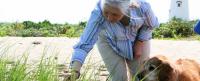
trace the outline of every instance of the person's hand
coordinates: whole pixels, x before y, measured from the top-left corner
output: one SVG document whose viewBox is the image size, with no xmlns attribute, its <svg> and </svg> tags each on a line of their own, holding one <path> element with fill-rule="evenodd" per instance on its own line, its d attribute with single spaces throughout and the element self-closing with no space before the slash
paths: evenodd
<svg viewBox="0 0 200 81">
<path fill-rule="evenodd" d="M 64 80 L 62 81 L 76 81 L 76 78 L 77 80 L 80 76 L 80 72 L 75 70 L 70 70 L 72 71 L 68 71 L 64 72 L 66 73 L 64 77 Z"/>
<path fill-rule="evenodd" d="M 61 77 L 64 77 L 64 80 L 62 81 L 74 81 L 80 77 L 80 71 L 82 64 L 80 62 L 76 61 L 75 61 L 71 64 L 71 68 L 68 70 L 63 71 L 61 75 Z"/>
</svg>

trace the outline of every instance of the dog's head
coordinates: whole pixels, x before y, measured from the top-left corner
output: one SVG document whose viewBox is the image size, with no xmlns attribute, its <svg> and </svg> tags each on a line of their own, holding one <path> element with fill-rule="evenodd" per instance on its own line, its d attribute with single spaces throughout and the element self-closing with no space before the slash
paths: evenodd
<svg viewBox="0 0 200 81">
<path fill-rule="evenodd" d="M 140 80 L 147 81 L 174 81 L 172 80 L 174 76 L 172 76 L 173 70 L 172 66 L 170 64 L 169 60 L 164 56 L 156 56 L 154 57 L 153 57 L 148 60 L 144 63 L 144 66 L 140 73 L 139 72 L 138 77 Z"/>
</svg>

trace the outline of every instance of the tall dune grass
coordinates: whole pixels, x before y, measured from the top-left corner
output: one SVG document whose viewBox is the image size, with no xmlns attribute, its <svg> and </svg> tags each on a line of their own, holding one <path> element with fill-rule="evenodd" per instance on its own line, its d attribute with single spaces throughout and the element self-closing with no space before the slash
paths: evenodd
<svg viewBox="0 0 200 81">
<path fill-rule="evenodd" d="M 63 77 L 59 77 L 59 73 L 62 72 L 63 69 L 59 69 L 61 68 L 65 68 L 67 67 L 66 65 L 62 65 L 58 64 L 56 55 L 54 56 L 48 56 L 50 57 L 45 56 L 47 52 L 46 53 L 45 49 L 41 57 L 39 62 L 34 64 L 29 64 L 28 61 L 29 55 L 29 51 L 25 52 L 19 59 L 15 60 L 6 55 L 9 49 L 9 46 L 8 46 L 3 49 L 5 50 L 1 50 L 0 55 L 0 81 L 62 81 L 63 79 Z M 81 76 L 80 77 L 79 81 L 100 81 L 94 78 L 98 76 L 93 76 L 97 72 L 93 71 L 97 69 L 94 69 L 90 68 L 91 65 L 88 65 L 85 69 Z"/>
<path fill-rule="evenodd" d="M 68 65 L 62 64 L 58 64 L 58 60 L 57 55 L 59 54 L 52 54 L 52 56 L 46 56 L 48 47 L 44 49 L 39 61 L 38 62 L 33 64 L 29 64 L 29 50 L 31 49 L 31 45 L 29 49 L 28 47 L 27 49 L 19 59 L 15 60 L 6 55 L 8 54 L 10 47 L 13 45 L 7 45 L 9 46 L 2 47 L 0 50 L 0 81 L 63 81 L 63 77 L 59 77 L 60 72 L 64 71 L 63 67 L 64 68 L 67 68 Z M 89 63 L 85 64 L 82 70 L 80 78 L 77 80 L 75 81 L 102 81 L 101 76 L 100 77 L 101 70 L 99 70 L 103 67 L 104 68 L 106 67 L 99 62 L 95 62 L 97 63 Z M 107 78 L 107 81 L 110 81 L 112 75 L 105 76 L 104 74 L 104 78 Z M 89 59 L 88 57 L 89 61 L 93 61 L 90 57 Z M 136 76 L 132 77 L 135 78 L 136 78 Z M 94 66 L 97 65 L 99 66 Z M 74 81 L 76 80 L 71 80 Z"/>
</svg>

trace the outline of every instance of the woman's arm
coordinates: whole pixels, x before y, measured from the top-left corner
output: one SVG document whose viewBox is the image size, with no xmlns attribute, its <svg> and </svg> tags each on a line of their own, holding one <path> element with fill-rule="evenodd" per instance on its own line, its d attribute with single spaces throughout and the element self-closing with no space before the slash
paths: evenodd
<svg viewBox="0 0 200 81">
<path fill-rule="evenodd" d="M 145 22 L 143 26 L 138 30 L 137 37 L 135 41 L 134 48 L 133 47 L 134 51 L 134 55 L 136 59 L 140 57 L 142 56 L 140 55 L 147 53 L 145 52 L 150 52 L 149 49 L 150 51 L 149 41 L 152 37 L 152 30 L 157 27 L 159 27 L 159 23 L 157 18 L 154 14 L 151 8 L 150 4 L 144 1 L 142 1 L 140 5 L 141 9 L 141 10 L 143 13 L 143 17 L 145 18 L 144 20 Z"/>
<path fill-rule="evenodd" d="M 142 47 L 144 46 L 144 42 L 139 40 L 136 40 L 133 48 L 134 52 L 134 58 L 139 59 L 142 54 Z"/>
<path fill-rule="evenodd" d="M 97 40 L 99 31 L 100 29 L 100 25 L 103 23 L 104 19 L 102 16 L 101 10 L 99 4 L 97 6 L 92 12 L 88 22 L 87 23 L 86 28 L 85 28 L 83 33 L 80 38 L 80 41 L 74 46 L 74 50 L 71 61 L 71 68 L 75 69 L 79 71 L 82 65 L 83 64 L 88 53 L 93 47 Z"/>
<path fill-rule="evenodd" d="M 150 52 L 150 45 L 149 47 L 150 43 L 148 43 L 152 37 L 152 31 L 150 28 L 149 30 L 147 26 L 142 26 L 138 31 L 138 32 L 134 45 L 133 50 L 134 48 L 134 56 L 137 60 L 140 56 L 141 57 L 142 54 L 147 54 L 147 52 Z"/>
</svg>

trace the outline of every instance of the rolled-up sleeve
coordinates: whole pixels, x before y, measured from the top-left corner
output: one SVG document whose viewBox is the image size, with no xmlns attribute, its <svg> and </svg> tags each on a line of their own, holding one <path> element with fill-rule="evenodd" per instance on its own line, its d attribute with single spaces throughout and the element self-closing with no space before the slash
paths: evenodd
<svg viewBox="0 0 200 81">
<path fill-rule="evenodd" d="M 145 19 L 144 18 L 145 24 L 145 25 L 149 27 L 151 29 L 153 29 L 160 26 L 159 25 L 158 19 L 155 15 L 152 9 L 151 8 L 150 4 L 147 2 L 142 2 L 141 5 L 141 11 L 143 12 L 143 16 Z"/>
<path fill-rule="evenodd" d="M 86 28 L 84 30 L 83 34 L 81 36 L 80 40 L 74 47 L 74 51 L 72 56 L 71 63 L 76 60 L 77 61 L 78 61 L 83 64 L 87 55 L 88 55 L 88 53 L 93 47 L 97 40 L 99 31 L 101 29 L 100 26 L 104 19 L 103 19 L 99 5 L 97 5 L 97 6 L 92 12 L 88 22 L 87 23 Z"/>
<path fill-rule="evenodd" d="M 145 25 L 141 27 L 138 32 L 138 38 L 137 39 L 141 41 L 147 41 L 151 39 L 152 37 L 152 29 L 150 29 L 146 26 Z"/>
<path fill-rule="evenodd" d="M 144 24 L 140 29 L 138 33 L 138 40 L 145 41 L 150 40 L 152 37 L 152 30 L 155 28 L 159 27 L 159 23 L 157 18 L 154 14 L 149 3 L 148 2 L 144 2 L 144 0 L 141 4 L 141 10 L 143 14 L 144 20 Z"/>
</svg>

